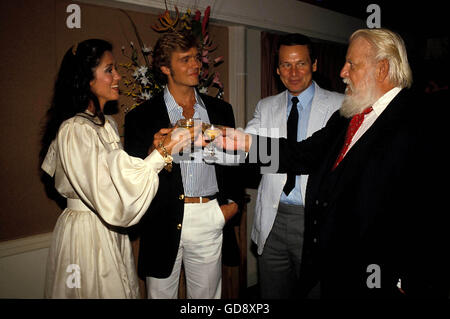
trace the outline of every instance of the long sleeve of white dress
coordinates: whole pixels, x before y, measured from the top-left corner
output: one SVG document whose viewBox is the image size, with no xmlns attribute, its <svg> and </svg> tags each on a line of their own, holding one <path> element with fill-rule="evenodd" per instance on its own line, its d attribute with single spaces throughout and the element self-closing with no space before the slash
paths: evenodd
<svg viewBox="0 0 450 319">
<path fill-rule="evenodd" d="M 53 147 L 55 154 L 51 157 L 54 162 L 46 163 L 48 167 L 54 167 L 56 189 L 64 196 L 70 199 L 79 199 L 106 222 L 111 225 L 127 227 L 136 224 L 147 210 L 157 191 L 159 183 L 158 174 L 164 165 L 164 160 L 158 151 L 154 151 L 144 160 L 130 156 L 121 149 L 120 139 L 112 119 L 108 116 L 104 126 L 96 127 L 85 118 L 76 116 L 62 123 L 57 136 L 56 143 Z M 52 175 L 50 170 L 44 164 L 42 168 Z M 111 145 L 105 147 L 105 143 Z"/>
</svg>

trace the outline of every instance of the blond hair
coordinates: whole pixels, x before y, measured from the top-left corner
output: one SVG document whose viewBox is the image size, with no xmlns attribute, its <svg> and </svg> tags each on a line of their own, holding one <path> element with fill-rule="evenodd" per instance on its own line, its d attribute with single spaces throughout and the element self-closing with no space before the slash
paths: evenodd
<svg viewBox="0 0 450 319">
<path fill-rule="evenodd" d="M 410 88 L 412 84 L 412 72 L 408 62 L 406 48 L 403 40 L 398 34 L 387 29 L 379 28 L 381 29 L 360 29 L 354 32 L 350 37 L 350 42 L 358 37 L 362 37 L 368 41 L 372 45 L 375 50 L 374 55 L 375 61 L 387 60 L 389 63 L 389 80 L 396 86 L 403 88 Z"/>
<path fill-rule="evenodd" d="M 170 64 L 172 53 L 176 51 L 186 52 L 192 48 L 197 48 L 198 52 L 200 52 L 199 44 L 195 36 L 191 32 L 187 31 L 180 32 L 176 31 L 170 31 L 163 34 L 157 41 L 154 48 L 153 55 L 153 59 L 152 68 L 157 79 L 163 84 L 167 84 L 168 78 L 161 70 L 162 65 L 171 69 L 171 64 Z"/>
</svg>

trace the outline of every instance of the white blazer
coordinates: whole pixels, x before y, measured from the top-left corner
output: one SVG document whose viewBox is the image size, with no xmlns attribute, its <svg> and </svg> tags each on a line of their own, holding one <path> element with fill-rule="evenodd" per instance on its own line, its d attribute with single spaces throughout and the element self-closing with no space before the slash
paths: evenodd
<svg viewBox="0 0 450 319">
<path fill-rule="evenodd" d="M 251 236 L 253 241 L 258 245 L 258 254 L 262 254 L 264 245 L 271 230 L 275 219 L 281 195 L 287 178 L 287 174 L 263 174 L 258 190 Z M 258 103 L 255 110 L 253 119 L 247 125 L 245 131 L 249 133 L 273 137 L 287 137 L 287 108 L 288 90 L 282 91 L 282 93 L 262 99 Z M 314 82 L 315 88 L 314 96 L 312 101 L 310 117 L 308 122 L 307 137 L 311 136 L 315 132 L 325 126 L 328 120 L 335 111 L 340 108 L 344 95 L 322 89 Z M 300 184 L 303 201 L 305 203 L 305 197 L 307 181 L 308 176 L 303 174 L 300 178 Z M 273 128 L 278 128 L 278 130 L 273 130 Z"/>
</svg>

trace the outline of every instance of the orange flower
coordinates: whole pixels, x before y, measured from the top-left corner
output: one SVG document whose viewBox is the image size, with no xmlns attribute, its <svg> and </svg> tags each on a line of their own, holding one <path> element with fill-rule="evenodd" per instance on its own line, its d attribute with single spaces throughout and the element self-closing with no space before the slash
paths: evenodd
<svg viewBox="0 0 450 319">
<path fill-rule="evenodd" d="M 161 26 L 155 25 L 151 26 L 154 31 L 161 32 L 166 31 L 170 29 L 174 29 L 179 20 L 179 12 L 177 7 L 175 5 L 176 14 L 175 18 L 172 19 L 170 12 L 167 10 L 162 14 L 158 16 L 158 19 L 161 24 Z"/>
</svg>

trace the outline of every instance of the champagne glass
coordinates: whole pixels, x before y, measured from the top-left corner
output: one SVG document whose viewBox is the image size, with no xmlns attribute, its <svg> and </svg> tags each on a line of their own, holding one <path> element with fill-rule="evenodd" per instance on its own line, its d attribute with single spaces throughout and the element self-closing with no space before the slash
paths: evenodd
<svg viewBox="0 0 450 319">
<path fill-rule="evenodd" d="M 201 119 L 199 118 L 183 118 L 185 119 L 180 119 L 176 122 L 176 126 L 183 128 L 189 129 L 201 122 Z M 194 142 L 193 144 L 194 136 L 191 136 L 191 147 L 190 158 L 193 159 L 194 147 Z"/>
<path fill-rule="evenodd" d="M 210 143 L 206 146 L 205 150 L 206 156 L 203 158 L 208 162 L 213 162 L 217 160 L 217 158 L 215 155 L 215 147 L 212 142 L 215 138 L 221 134 L 221 131 L 219 126 L 211 124 L 207 124 L 202 126 L 202 129 L 205 136 L 205 141 Z"/>
<path fill-rule="evenodd" d="M 182 118 L 184 119 L 179 119 L 176 123 L 177 126 L 180 127 L 190 129 L 188 128 L 194 127 L 195 124 L 200 122 L 202 120 L 199 118 Z"/>
</svg>

